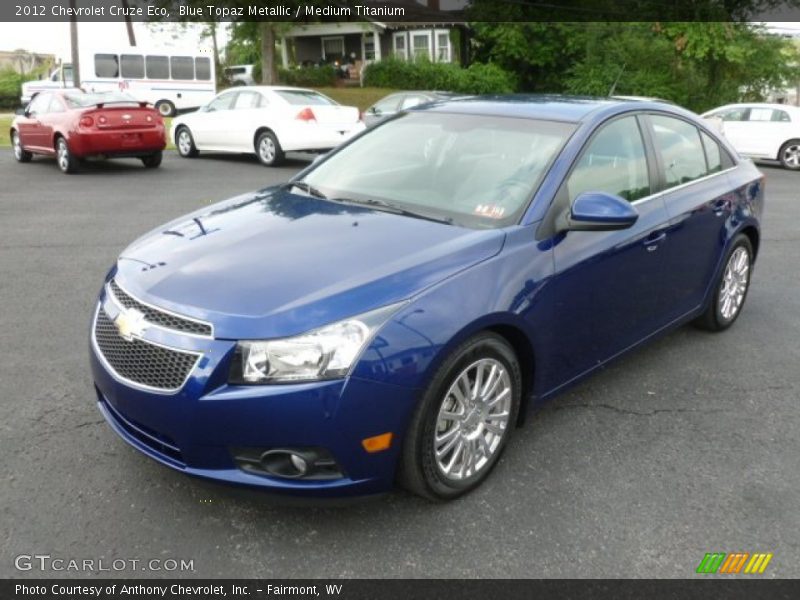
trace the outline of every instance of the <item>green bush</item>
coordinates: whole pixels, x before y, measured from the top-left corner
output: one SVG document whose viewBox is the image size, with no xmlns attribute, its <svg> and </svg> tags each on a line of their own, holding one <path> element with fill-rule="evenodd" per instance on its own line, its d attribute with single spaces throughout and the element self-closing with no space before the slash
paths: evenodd
<svg viewBox="0 0 800 600">
<path fill-rule="evenodd" d="M 514 77 L 508 72 L 493 64 L 474 64 L 466 69 L 454 64 L 446 63 L 433 63 L 427 60 L 406 61 L 390 58 L 367 65 L 364 76 L 364 85 L 384 88 L 450 91 L 459 93 L 474 94 L 509 93 L 514 91 L 516 87 Z"/>
<path fill-rule="evenodd" d="M 12 68 L 7 68 L 0 71 L 0 96 L 14 96 L 19 97 L 21 92 L 21 86 L 25 78 L 17 73 Z"/>
<path fill-rule="evenodd" d="M 335 85 L 336 74 L 333 66 L 305 67 L 288 69 L 278 68 L 278 79 L 282 84 L 295 86 L 312 87 L 323 87 Z"/>
</svg>

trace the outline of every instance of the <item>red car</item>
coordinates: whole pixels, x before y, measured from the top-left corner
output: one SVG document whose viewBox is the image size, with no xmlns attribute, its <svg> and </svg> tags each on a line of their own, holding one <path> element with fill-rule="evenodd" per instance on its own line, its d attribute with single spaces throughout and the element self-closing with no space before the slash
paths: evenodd
<svg viewBox="0 0 800 600">
<path fill-rule="evenodd" d="M 80 159 L 90 157 L 139 157 L 146 168 L 156 168 L 161 164 L 163 150 L 166 146 L 165 128 L 162 117 L 155 109 L 124 94 L 92 94 L 77 90 L 45 92 L 36 95 L 26 109 L 13 120 L 10 133 L 16 161 L 29 162 L 34 154 L 56 157 L 59 168 L 65 173 L 76 172 Z"/>
</svg>

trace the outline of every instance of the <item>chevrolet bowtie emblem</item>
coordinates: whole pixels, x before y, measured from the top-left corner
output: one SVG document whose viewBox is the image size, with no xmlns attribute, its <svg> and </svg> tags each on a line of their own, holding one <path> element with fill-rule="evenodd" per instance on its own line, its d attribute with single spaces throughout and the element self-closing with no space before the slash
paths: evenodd
<svg viewBox="0 0 800 600">
<path fill-rule="evenodd" d="M 120 312 L 114 321 L 115 324 L 121 337 L 127 341 L 131 341 L 133 337 L 141 337 L 147 329 L 147 325 L 144 314 L 135 308 L 127 308 Z"/>
</svg>

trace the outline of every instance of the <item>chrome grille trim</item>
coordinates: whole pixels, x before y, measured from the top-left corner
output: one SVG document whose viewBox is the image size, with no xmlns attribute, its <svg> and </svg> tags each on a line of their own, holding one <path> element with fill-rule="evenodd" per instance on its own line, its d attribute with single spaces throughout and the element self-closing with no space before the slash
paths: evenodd
<svg viewBox="0 0 800 600">
<path fill-rule="evenodd" d="M 176 313 L 163 308 L 152 305 L 137 298 L 125 290 L 114 278 L 113 279 L 106 284 L 106 291 L 108 296 L 120 309 L 135 308 L 144 314 L 146 320 L 149 325 L 169 331 L 200 338 L 213 339 L 214 331 L 213 324 Z"/>
<path fill-rule="evenodd" d="M 109 374 L 118 381 L 137 389 L 162 394 L 175 394 L 183 388 L 198 364 L 203 355 L 201 352 L 175 348 L 152 341 L 134 337 L 130 342 L 119 336 L 115 326 L 114 331 L 118 338 L 120 344 L 139 344 L 152 347 L 163 352 L 167 352 L 194 357 L 191 363 L 187 362 L 185 368 L 181 369 L 181 372 L 185 371 L 180 380 L 180 384 L 170 387 L 159 387 L 137 381 L 120 373 L 111 363 L 102 350 L 97 338 L 97 331 L 100 324 L 101 315 L 113 325 L 113 322 L 99 302 L 92 322 L 91 338 L 93 350 Z"/>
</svg>

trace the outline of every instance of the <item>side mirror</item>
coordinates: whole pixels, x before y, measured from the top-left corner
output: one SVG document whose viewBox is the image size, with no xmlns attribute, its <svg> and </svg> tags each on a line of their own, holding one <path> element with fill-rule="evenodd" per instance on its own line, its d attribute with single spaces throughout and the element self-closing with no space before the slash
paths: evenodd
<svg viewBox="0 0 800 600">
<path fill-rule="evenodd" d="M 27 109 L 22 107 L 15 109 L 15 115 L 23 116 L 27 116 Z"/>
<path fill-rule="evenodd" d="M 367 112 L 374 115 L 379 115 L 380 113 L 380 112 L 377 108 L 373 106 L 374 107 L 370 107 Z"/>
<path fill-rule="evenodd" d="M 604 192 L 596 192 L 588 191 L 580 194 L 573 203 L 558 219 L 557 227 L 558 231 L 602 231 L 621 230 L 631 227 L 637 220 L 639 215 L 630 202 L 616 195 Z"/>
</svg>

